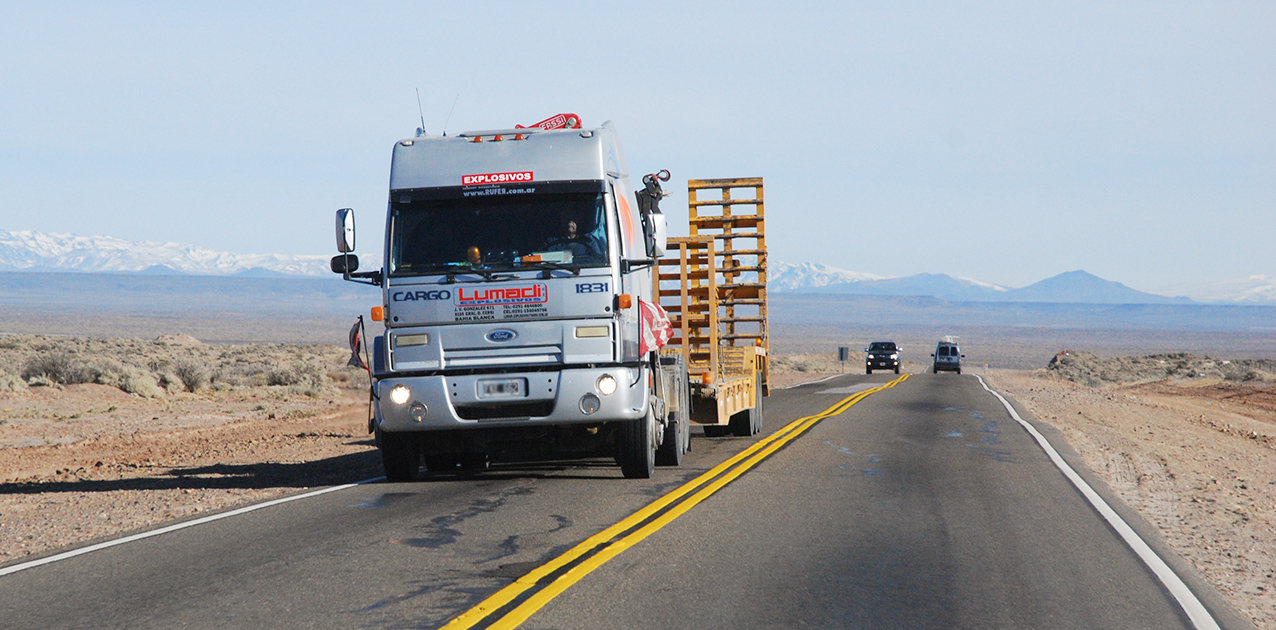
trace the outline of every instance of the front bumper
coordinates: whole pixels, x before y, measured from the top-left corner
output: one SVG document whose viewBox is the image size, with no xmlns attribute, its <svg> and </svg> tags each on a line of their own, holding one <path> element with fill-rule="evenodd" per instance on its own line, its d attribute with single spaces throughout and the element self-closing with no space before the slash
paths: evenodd
<svg viewBox="0 0 1276 630">
<path fill-rule="evenodd" d="M 646 378 L 643 368 L 613 367 L 566 369 L 559 371 L 540 371 L 422 376 L 384 377 L 376 382 L 376 423 L 384 431 L 431 431 L 512 426 L 520 427 L 595 423 L 642 418 L 648 405 Z M 491 399 L 480 396 L 480 381 L 525 379 L 526 389 L 519 399 Z M 610 374 L 617 382 L 616 392 L 603 396 L 594 386 L 603 374 Z M 407 401 L 398 405 L 391 400 L 390 391 L 398 385 L 405 385 L 410 393 Z M 581 398 L 591 393 L 599 399 L 598 411 L 586 414 L 582 409 Z M 414 402 L 424 406 L 425 410 L 418 421 L 411 412 Z"/>
<path fill-rule="evenodd" d="M 882 359 L 870 359 L 866 360 L 866 368 L 871 369 L 876 369 L 880 368 L 885 369 L 893 369 L 899 366 L 900 364 L 898 359 L 893 359 L 884 358 Z"/>
</svg>

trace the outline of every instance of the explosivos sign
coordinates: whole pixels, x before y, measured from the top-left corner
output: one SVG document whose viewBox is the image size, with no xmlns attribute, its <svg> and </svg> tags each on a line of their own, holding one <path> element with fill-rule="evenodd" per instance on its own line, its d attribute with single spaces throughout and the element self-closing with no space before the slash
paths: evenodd
<svg viewBox="0 0 1276 630">
<path fill-rule="evenodd" d="M 478 174 L 466 175 L 462 176 L 462 186 L 472 186 L 490 184 L 519 183 L 533 181 L 534 176 L 532 171 L 525 171 L 523 172 L 513 172 Z"/>
<path fill-rule="evenodd" d="M 548 302 L 548 295 L 547 286 L 541 282 L 526 287 L 458 288 L 455 295 L 454 304 L 458 307 L 494 306 L 524 304 L 544 304 Z"/>
</svg>

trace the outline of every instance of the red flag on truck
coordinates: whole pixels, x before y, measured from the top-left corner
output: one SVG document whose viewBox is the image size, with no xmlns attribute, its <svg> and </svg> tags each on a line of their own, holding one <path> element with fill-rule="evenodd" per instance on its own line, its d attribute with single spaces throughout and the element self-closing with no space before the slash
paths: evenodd
<svg viewBox="0 0 1276 630">
<path fill-rule="evenodd" d="M 515 129 L 532 128 L 540 128 L 545 130 L 562 129 L 579 129 L 581 126 L 580 119 L 576 114 L 568 113 L 561 113 L 529 126 L 516 125 Z"/>
<path fill-rule="evenodd" d="M 641 331 L 640 354 L 645 354 L 659 349 L 665 346 L 673 336 L 673 331 L 671 322 L 665 310 L 658 304 L 639 300 L 641 319 Z"/>
<path fill-rule="evenodd" d="M 358 367 L 367 370 L 369 369 L 362 357 L 363 349 L 363 320 L 361 314 L 352 327 L 349 333 L 349 344 L 353 354 L 346 364 L 351 367 Z"/>
</svg>

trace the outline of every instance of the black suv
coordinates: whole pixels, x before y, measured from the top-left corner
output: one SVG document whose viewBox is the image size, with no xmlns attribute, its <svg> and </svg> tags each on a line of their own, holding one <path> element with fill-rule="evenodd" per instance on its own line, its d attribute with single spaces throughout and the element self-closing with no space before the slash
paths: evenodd
<svg viewBox="0 0 1276 630">
<path fill-rule="evenodd" d="M 900 373 L 900 352 L 902 348 L 898 347 L 893 341 L 879 341 L 871 343 L 869 347 L 865 349 L 866 355 L 866 374 L 871 374 L 874 369 L 893 369 L 896 374 Z"/>
</svg>

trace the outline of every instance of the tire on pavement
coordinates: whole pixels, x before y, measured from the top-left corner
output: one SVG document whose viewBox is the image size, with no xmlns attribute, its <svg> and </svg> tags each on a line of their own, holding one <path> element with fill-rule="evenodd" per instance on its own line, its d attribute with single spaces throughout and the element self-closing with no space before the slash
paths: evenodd
<svg viewBox="0 0 1276 630">
<path fill-rule="evenodd" d="M 421 458 L 421 454 L 416 435 L 403 432 L 387 432 L 378 430 L 380 447 L 384 471 L 387 480 L 393 482 L 402 482 L 411 481 L 416 478 Z"/>
<path fill-rule="evenodd" d="M 662 466 L 680 466 L 684 455 L 690 448 L 690 403 L 689 388 L 684 373 L 678 380 L 676 396 L 679 410 L 669 413 L 662 441 L 656 456 L 656 464 Z"/>
<path fill-rule="evenodd" d="M 618 435 L 619 450 L 617 460 L 625 478 L 638 479 L 650 478 L 654 473 L 657 447 L 655 437 L 655 432 L 659 426 L 656 422 L 654 413 L 649 406 L 646 415 L 642 418 L 623 422 Z"/>
</svg>

